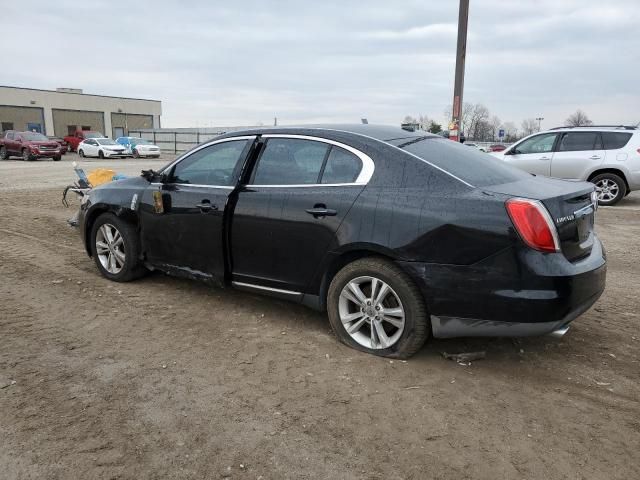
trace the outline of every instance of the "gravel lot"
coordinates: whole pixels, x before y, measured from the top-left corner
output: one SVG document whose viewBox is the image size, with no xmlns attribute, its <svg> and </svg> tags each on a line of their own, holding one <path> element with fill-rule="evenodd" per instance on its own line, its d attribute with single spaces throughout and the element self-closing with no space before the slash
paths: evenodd
<svg viewBox="0 0 640 480">
<path fill-rule="evenodd" d="M 603 297 L 563 338 L 431 340 L 410 362 L 392 361 L 361 354 L 336 342 L 323 315 L 285 302 L 155 274 L 128 285 L 104 280 L 82 249 L 77 232 L 65 224 L 78 205 L 66 210 L 60 203 L 62 188 L 74 178 L 69 154 L 60 162 L 0 161 L 0 478 L 90 479 L 94 478 L 385 479 L 495 479 L 499 478 L 640 479 L 640 193 L 631 194 L 617 207 L 599 209 L 596 226 L 609 254 L 608 285 Z M 131 174 L 165 164 L 166 160 L 88 160 L 86 167 L 113 165 L 117 171 Z M 442 358 L 441 352 L 461 352 L 487 350 L 487 358 L 465 366 Z"/>
</svg>

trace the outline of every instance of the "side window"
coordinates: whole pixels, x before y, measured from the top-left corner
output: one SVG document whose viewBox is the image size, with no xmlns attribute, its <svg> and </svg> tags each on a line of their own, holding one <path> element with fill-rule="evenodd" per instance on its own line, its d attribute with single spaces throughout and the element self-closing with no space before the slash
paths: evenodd
<svg viewBox="0 0 640 480">
<path fill-rule="evenodd" d="M 9 140 L 14 140 L 15 136 L 14 138 L 14 132 L 8 132 L 6 136 L 6 139 Z"/>
<path fill-rule="evenodd" d="M 329 148 L 328 144 L 310 140 L 283 138 L 270 138 L 267 142 L 258 162 L 252 183 L 256 185 L 290 185 L 313 184 L 318 183 L 322 166 Z"/>
<path fill-rule="evenodd" d="M 173 169 L 172 178 L 172 183 L 219 186 L 233 186 L 235 179 L 234 171 L 249 140 L 235 140 L 211 145 L 195 152 L 178 163 Z"/>
<path fill-rule="evenodd" d="M 565 133 L 562 138 L 559 146 L 558 151 L 587 151 L 594 150 L 598 134 L 597 132 L 571 132 L 569 133 Z"/>
<path fill-rule="evenodd" d="M 325 167 L 323 173 L 321 183 L 325 184 L 348 183 L 354 182 L 357 178 L 362 168 L 362 162 L 360 158 L 344 149 L 339 147 L 333 146 L 330 153 Z"/>
<path fill-rule="evenodd" d="M 553 151 L 553 146 L 557 136 L 557 133 L 553 133 L 549 134 L 544 134 L 533 137 L 523 142 L 515 148 L 514 153 L 519 154 L 545 153 Z"/>
<path fill-rule="evenodd" d="M 603 139 L 604 149 L 608 150 L 619 149 L 624 147 L 629 141 L 632 136 L 632 133 L 612 132 L 602 132 L 601 134 Z"/>
</svg>

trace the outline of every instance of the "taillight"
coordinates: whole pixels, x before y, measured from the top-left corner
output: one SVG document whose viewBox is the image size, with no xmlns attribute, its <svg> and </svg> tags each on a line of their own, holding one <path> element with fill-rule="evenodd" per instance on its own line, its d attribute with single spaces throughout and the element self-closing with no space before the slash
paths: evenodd
<svg viewBox="0 0 640 480">
<path fill-rule="evenodd" d="M 556 228 L 547 210 L 539 201 L 521 198 L 513 198 L 506 201 L 506 209 L 517 231 L 524 242 L 531 248 L 544 252 L 556 252 L 561 251 Z"/>
</svg>

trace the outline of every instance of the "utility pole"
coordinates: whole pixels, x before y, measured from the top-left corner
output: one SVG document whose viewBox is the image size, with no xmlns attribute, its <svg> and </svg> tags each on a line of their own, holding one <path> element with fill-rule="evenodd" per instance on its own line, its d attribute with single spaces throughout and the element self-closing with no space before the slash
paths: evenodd
<svg viewBox="0 0 640 480">
<path fill-rule="evenodd" d="M 544 117 L 536 117 L 538 118 L 534 119 L 538 121 L 538 132 L 540 132 L 541 128 L 541 121 L 544 120 Z"/>
<path fill-rule="evenodd" d="M 469 0 L 460 0 L 458 26 L 457 48 L 454 89 L 451 124 L 449 126 L 449 138 L 454 141 L 459 141 L 462 115 L 464 79 L 466 53 Z"/>
</svg>

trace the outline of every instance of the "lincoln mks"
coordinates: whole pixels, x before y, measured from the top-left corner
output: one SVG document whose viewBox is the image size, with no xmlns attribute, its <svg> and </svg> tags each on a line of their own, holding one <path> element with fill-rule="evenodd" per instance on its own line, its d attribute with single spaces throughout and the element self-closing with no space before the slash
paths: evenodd
<svg viewBox="0 0 640 480">
<path fill-rule="evenodd" d="M 351 347 L 381 356 L 405 358 L 417 352 L 428 337 L 563 335 L 571 321 L 591 307 L 605 289 L 605 252 L 593 229 L 597 200 L 593 184 L 540 177 L 524 172 L 486 154 L 438 136 L 390 127 L 359 125 L 258 129 L 226 134 L 193 149 L 158 171 L 144 171 L 141 176 L 108 183 L 92 190 L 83 200 L 78 223 L 85 247 L 103 276 L 115 281 L 130 281 L 151 270 L 205 280 L 210 283 L 288 299 L 326 312 L 338 338 Z"/>
</svg>

